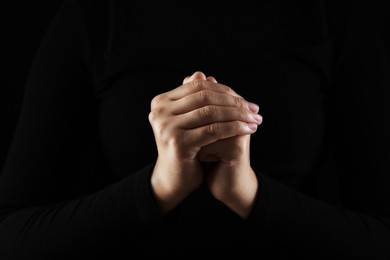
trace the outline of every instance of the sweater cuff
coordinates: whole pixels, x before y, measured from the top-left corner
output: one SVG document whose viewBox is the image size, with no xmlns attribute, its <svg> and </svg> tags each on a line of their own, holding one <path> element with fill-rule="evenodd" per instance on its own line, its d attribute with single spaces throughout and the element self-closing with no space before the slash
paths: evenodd
<svg viewBox="0 0 390 260">
<path fill-rule="evenodd" d="M 135 194 L 133 194 L 136 199 L 136 211 L 139 215 L 139 219 L 143 219 L 146 225 L 152 228 L 162 223 L 163 217 L 159 210 L 157 203 L 154 197 L 151 185 L 151 177 L 155 163 L 151 163 L 140 170 L 133 175 L 137 180 L 134 183 L 135 186 L 133 190 Z"/>
<path fill-rule="evenodd" d="M 269 190 L 270 183 L 269 182 L 269 178 L 259 171 L 256 171 L 256 175 L 259 183 L 257 195 L 256 196 L 254 205 L 247 219 L 248 224 L 258 223 L 260 219 L 262 219 L 263 216 L 267 206 Z"/>
</svg>

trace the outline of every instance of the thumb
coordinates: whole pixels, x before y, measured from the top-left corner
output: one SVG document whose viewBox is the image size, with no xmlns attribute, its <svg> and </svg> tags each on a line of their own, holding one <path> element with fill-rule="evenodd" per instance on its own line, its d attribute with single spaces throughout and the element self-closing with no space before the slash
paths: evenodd
<svg viewBox="0 0 390 260">
<path fill-rule="evenodd" d="M 216 79 L 212 76 L 209 76 L 205 79 L 210 82 L 218 83 Z"/>
<path fill-rule="evenodd" d="M 204 73 L 200 71 L 197 71 L 191 76 L 186 77 L 183 81 L 183 84 L 187 83 L 194 80 L 206 80 L 206 77 Z"/>
</svg>

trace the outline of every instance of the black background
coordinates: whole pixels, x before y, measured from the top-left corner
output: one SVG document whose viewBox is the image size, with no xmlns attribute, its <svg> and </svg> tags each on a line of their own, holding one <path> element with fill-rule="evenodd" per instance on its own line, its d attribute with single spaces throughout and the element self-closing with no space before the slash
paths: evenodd
<svg viewBox="0 0 390 260">
<path fill-rule="evenodd" d="M 23 92 L 30 67 L 36 51 L 52 17 L 59 8 L 63 0 L 43 1 L 1 1 L 0 7 L 1 27 L 1 60 L 0 87 L 0 116 L 1 120 L 0 149 L 0 166 L 2 166 L 9 148 L 14 130 L 17 123 L 18 115 L 22 99 Z"/>
<path fill-rule="evenodd" d="M 2 19 L 1 24 L 1 65 L 2 67 L 0 75 L 0 116 L 1 120 L 0 151 L 0 170 L 3 164 L 11 142 L 13 133 L 16 126 L 24 89 L 29 70 L 36 51 L 51 19 L 59 8 L 63 1 L 57 0 L 58 1 L 2 1 L 0 10 Z M 388 14 L 390 9 L 390 5 L 389 1 L 371 1 L 365 0 L 365 5 L 372 15 L 372 19 L 380 30 L 386 44 L 390 47 L 390 19 Z"/>
</svg>

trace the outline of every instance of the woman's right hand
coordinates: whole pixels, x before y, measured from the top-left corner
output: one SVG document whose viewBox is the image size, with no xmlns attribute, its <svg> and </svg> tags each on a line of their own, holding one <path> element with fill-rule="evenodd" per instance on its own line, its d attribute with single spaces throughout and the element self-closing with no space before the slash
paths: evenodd
<svg viewBox="0 0 390 260">
<path fill-rule="evenodd" d="M 253 120 L 252 114 L 247 109 L 249 103 L 239 96 L 230 88 L 221 84 L 204 80 L 204 74 L 200 72 L 195 72 L 190 79 L 185 80 L 182 85 L 172 90 L 154 97 L 151 103 L 151 111 L 149 115 L 149 121 L 153 130 L 157 147 L 158 157 L 152 175 L 151 184 L 157 201 L 163 214 L 168 212 L 180 203 L 183 199 L 200 186 L 204 178 L 201 165 L 198 159 L 198 154 L 201 148 L 219 140 L 239 135 L 251 134 L 256 131 L 250 128 L 247 123 Z"/>
</svg>

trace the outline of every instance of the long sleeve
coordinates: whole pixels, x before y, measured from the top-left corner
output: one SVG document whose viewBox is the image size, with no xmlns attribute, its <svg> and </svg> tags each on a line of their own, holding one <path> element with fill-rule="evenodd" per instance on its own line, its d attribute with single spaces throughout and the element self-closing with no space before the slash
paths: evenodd
<svg viewBox="0 0 390 260">
<path fill-rule="evenodd" d="M 342 23 L 335 23 L 336 34 L 339 40 L 335 41 L 335 54 L 332 93 L 328 101 L 328 114 L 327 123 L 328 145 L 331 149 L 334 159 L 335 181 L 339 182 L 342 203 L 338 204 L 308 196 L 259 172 L 260 190 L 258 201 L 249 222 L 256 239 L 255 245 L 264 245 L 273 254 L 291 255 L 296 254 L 306 259 L 390 259 L 390 192 L 388 188 L 390 184 L 389 152 L 390 132 L 389 125 L 390 99 L 390 69 L 386 48 L 372 23 L 368 14 L 362 15 L 363 5 L 346 13 L 341 12 L 349 22 L 344 27 Z M 319 183 L 322 189 L 331 189 L 338 186 Z M 329 175 L 322 180 L 333 178 Z"/>
<path fill-rule="evenodd" d="M 250 216 L 248 228 L 254 235 L 253 248 L 263 248 L 267 255 L 282 256 L 296 255 L 304 259 L 344 259 L 350 257 L 354 259 L 389 259 L 390 229 L 390 220 L 382 215 L 374 216 L 350 210 L 317 200 L 293 189 L 261 173 L 261 198 Z"/>
<path fill-rule="evenodd" d="M 151 167 L 146 167 L 120 181 L 89 193 L 84 192 L 80 185 L 87 155 L 90 139 L 93 135 L 95 115 L 92 95 L 87 68 L 88 47 L 83 18 L 76 1 L 65 1 L 63 5 L 51 23 L 34 60 L 29 76 L 18 125 L 0 181 L 0 259 L 67 259 L 71 256 L 87 256 L 104 254 L 105 250 L 126 248 L 126 251 L 132 251 L 131 241 L 143 240 L 141 234 L 145 235 L 161 220 L 159 212 L 155 204 L 149 183 Z"/>
</svg>

